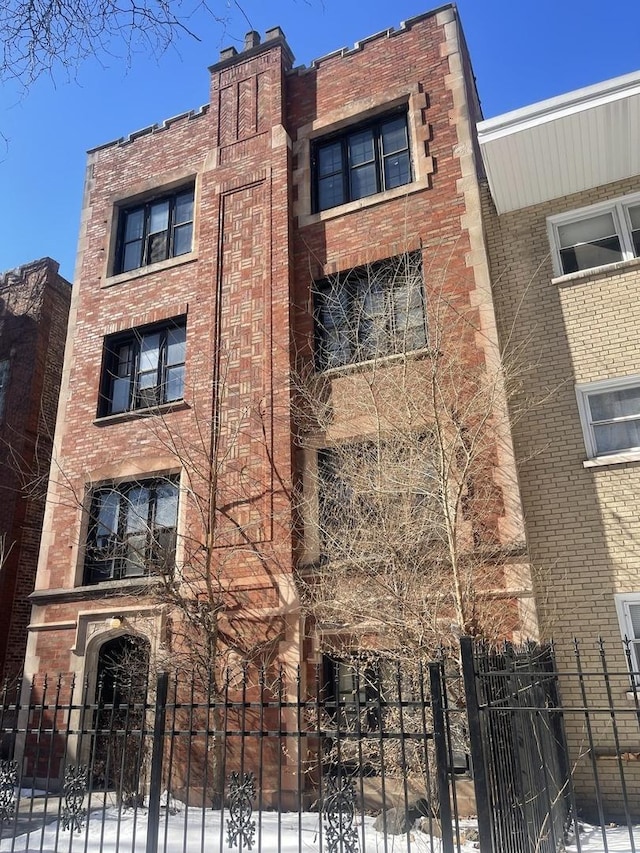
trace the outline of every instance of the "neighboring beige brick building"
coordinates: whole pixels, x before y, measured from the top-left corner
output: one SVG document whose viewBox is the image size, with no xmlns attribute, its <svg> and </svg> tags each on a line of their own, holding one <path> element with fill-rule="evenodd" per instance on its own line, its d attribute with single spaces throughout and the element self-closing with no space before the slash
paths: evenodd
<svg viewBox="0 0 640 853">
<path fill-rule="evenodd" d="M 637 117 L 640 106 L 640 73 L 607 82 L 480 123 L 479 138 L 488 178 L 484 199 L 484 216 L 497 318 L 507 377 L 511 372 L 515 392 L 511 399 L 514 440 L 541 633 L 557 642 L 560 667 L 574 671 L 573 638 L 579 637 L 585 667 L 600 668 L 598 638 L 605 640 L 614 702 L 633 713 L 618 716 L 622 731 L 621 752 L 637 752 L 638 731 L 622 637 L 640 641 L 640 244 L 640 167 Z M 594 714 L 596 754 L 602 755 L 601 781 L 613 797 L 619 781 L 609 720 Z M 575 750 L 585 748 L 584 716 L 564 717 Z M 562 688 L 565 704 L 582 704 L 576 680 Z M 633 669 L 640 670 L 640 644 L 631 644 Z M 590 701 L 606 702 L 604 691 Z"/>
</svg>

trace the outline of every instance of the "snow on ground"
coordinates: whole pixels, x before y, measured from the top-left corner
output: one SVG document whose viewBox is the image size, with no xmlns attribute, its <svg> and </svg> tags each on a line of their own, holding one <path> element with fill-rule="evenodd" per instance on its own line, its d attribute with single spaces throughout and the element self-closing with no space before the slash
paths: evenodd
<svg viewBox="0 0 640 853">
<path fill-rule="evenodd" d="M 62 830 L 57 820 L 37 830 L 14 839 L 4 838 L 0 844 L 0 853 L 35 851 L 46 853 L 102 853 L 144 853 L 147 833 L 147 810 L 117 812 L 116 807 L 92 811 L 87 826 L 79 833 Z M 221 812 L 191 808 L 174 815 L 163 813 L 161 820 L 158 849 L 162 853 L 197 853 L 203 849 L 207 853 L 223 853 L 240 848 L 237 843 L 232 849 L 227 842 L 227 811 L 221 824 Z M 259 818 L 255 814 L 256 826 L 252 847 L 253 853 L 303 853 L 327 850 L 326 825 L 323 829 L 322 848 L 318 813 L 285 813 L 263 812 Z M 357 821 L 358 849 L 364 853 L 441 853 L 441 841 L 418 831 L 411 832 L 410 847 L 405 836 L 387 836 L 386 847 L 384 835 L 373 830 L 374 818 L 366 817 L 363 825 Z M 468 841 L 460 848 L 465 853 L 471 853 L 478 848 Z M 243 843 L 242 850 L 249 851 L 247 845 Z"/>
<path fill-rule="evenodd" d="M 89 818 L 81 832 L 63 830 L 55 814 L 50 816 L 52 820 L 43 826 L 42 822 L 30 832 L 12 837 L 4 837 L 0 844 L 0 853 L 122 853 L 144 853 L 147 833 L 147 809 L 119 811 L 116 807 L 106 805 L 90 811 Z M 162 813 L 158 849 L 162 853 L 227 853 L 231 850 L 238 850 L 239 846 L 230 847 L 227 838 L 228 811 L 222 815 L 219 811 L 183 808 L 175 814 Z M 325 824 L 322 828 L 322 840 L 318 813 L 287 813 L 263 812 L 254 816 L 256 827 L 252 847 L 253 853 L 317 853 L 328 848 Z M 356 821 L 358 837 L 357 849 L 362 853 L 441 853 L 441 841 L 417 830 L 412 831 L 409 840 L 404 836 L 385 836 L 373 828 L 374 818 L 365 817 L 364 822 Z M 626 827 L 607 827 L 605 848 L 601 828 L 585 825 L 580 836 L 580 849 L 585 853 L 599 853 L 608 849 L 609 853 L 632 853 L 633 847 Z M 463 840 L 460 853 L 477 853 L 478 847 L 475 842 Z M 635 848 L 640 851 L 640 826 L 634 829 Z M 576 843 L 567 846 L 567 853 L 578 853 Z M 242 844 L 242 851 L 248 851 L 247 844 Z"/>
<path fill-rule="evenodd" d="M 603 832 L 601 826 L 591 826 L 584 824 L 580 836 L 580 850 L 584 853 L 602 853 L 607 850 L 611 853 L 633 853 L 634 849 L 640 852 L 640 826 L 634 826 L 633 831 L 633 846 L 631 841 L 629 831 L 626 826 L 609 826 L 605 828 L 606 840 L 606 848 L 603 839 Z M 575 853 L 579 849 L 574 842 L 566 847 L 567 853 Z"/>
</svg>

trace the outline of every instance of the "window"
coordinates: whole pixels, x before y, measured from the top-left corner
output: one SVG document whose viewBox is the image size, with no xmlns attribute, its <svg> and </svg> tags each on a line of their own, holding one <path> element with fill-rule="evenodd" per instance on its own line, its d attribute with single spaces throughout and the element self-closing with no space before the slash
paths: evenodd
<svg viewBox="0 0 640 853">
<path fill-rule="evenodd" d="M 549 223 L 555 257 L 556 270 L 560 274 L 568 274 L 640 256 L 640 197 L 632 196 L 615 201 L 550 218 Z"/>
<path fill-rule="evenodd" d="M 89 584 L 129 577 L 141 577 L 151 573 L 171 571 L 174 563 L 178 498 L 178 478 L 170 478 L 144 480 L 101 487 L 94 490 L 91 497 L 90 517 L 85 562 L 85 583 Z"/>
<path fill-rule="evenodd" d="M 357 656 L 345 660 L 323 655 L 323 677 L 327 711 L 343 726 L 349 729 L 359 724 L 365 731 L 374 731 L 380 729 L 380 716 L 384 699 L 383 682 L 383 672 L 384 664 L 379 660 L 358 660 Z M 385 675 L 392 676 L 391 670 Z"/>
<path fill-rule="evenodd" d="M 9 377 L 10 359 L 2 359 L 0 362 L 0 422 L 2 422 L 4 415 L 6 403 L 7 390 L 9 381 Z"/>
<path fill-rule="evenodd" d="M 576 386 L 576 391 L 587 453 L 591 458 L 629 451 L 640 451 L 640 375 L 616 380 L 607 380 Z"/>
<path fill-rule="evenodd" d="M 153 199 L 145 203 L 121 209 L 118 221 L 118 242 L 114 274 L 123 273 L 190 252 L 192 248 L 194 201 L 194 188 L 190 187 L 174 193 Z"/>
<path fill-rule="evenodd" d="M 640 684 L 640 593 L 629 593 L 615 595 L 616 608 L 622 636 L 625 641 L 625 650 L 628 648 L 633 678 L 636 684 Z"/>
<path fill-rule="evenodd" d="M 133 330 L 106 338 L 103 365 L 102 393 L 98 413 L 100 417 L 134 410 L 154 407 L 182 399 L 184 391 L 186 328 L 184 318 L 161 325 Z"/>
<path fill-rule="evenodd" d="M 410 542 L 424 550 L 427 542 L 434 548 L 442 531 L 442 512 L 439 483 L 435 466 L 435 446 L 428 435 L 406 435 L 388 443 L 369 441 L 327 448 L 318 452 L 318 516 L 320 544 L 324 559 L 341 563 L 355 564 L 365 560 L 391 564 L 397 557 L 397 549 Z"/>
<path fill-rule="evenodd" d="M 375 120 L 344 132 L 320 139 L 314 143 L 312 154 L 312 164 L 314 175 L 315 209 L 320 211 L 409 183 L 412 179 L 406 109 L 400 113 L 388 114 Z"/>
<path fill-rule="evenodd" d="M 394 354 L 412 351 L 426 346 L 427 340 L 421 255 L 416 252 L 355 269 L 335 277 L 317 282 L 314 286 L 316 354 L 317 368 L 322 370 Z"/>
</svg>

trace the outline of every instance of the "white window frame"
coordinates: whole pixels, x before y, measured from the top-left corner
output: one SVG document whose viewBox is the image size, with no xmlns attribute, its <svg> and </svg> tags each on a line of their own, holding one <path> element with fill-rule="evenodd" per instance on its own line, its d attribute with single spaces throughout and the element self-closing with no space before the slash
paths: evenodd
<svg viewBox="0 0 640 853">
<path fill-rule="evenodd" d="M 560 250 L 559 227 L 606 213 L 612 213 L 614 225 L 621 244 L 622 257 L 620 262 L 634 259 L 639 256 L 635 256 L 631 234 L 632 229 L 628 209 L 640 204 L 640 193 L 636 193 L 586 207 L 581 208 L 547 218 L 547 227 L 555 275 L 559 277 L 569 275 L 569 276 L 582 274 L 615 264 L 596 266 L 569 273 L 563 272 Z"/>
<path fill-rule="evenodd" d="M 576 396 L 588 459 L 621 459 L 640 458 L 640 446 L 627 448 L 605 454 L 598 453 L 589 404 L 589 397 L 595 394 L 635 387 L 640 387 L 640 374 L 621 378 L 600 380 L 588 383 L 578 383 L 575 387 Z M 637 418 L 640 420 L 640 410 Z"/>
<path fill-rule="evenodd" d="M 633 628 L 629 609 L 629 605 L 636 605 L 640 606 L 640 592 L 628 593 L 615 594 L 614 598 L 621 634 L 622 640 L 628 639 L 631 645 L 632 667 L 632 676 L 636 685 L 640 685 L 640 635 L 637 639 L 633 633 Z"/>
</svg>

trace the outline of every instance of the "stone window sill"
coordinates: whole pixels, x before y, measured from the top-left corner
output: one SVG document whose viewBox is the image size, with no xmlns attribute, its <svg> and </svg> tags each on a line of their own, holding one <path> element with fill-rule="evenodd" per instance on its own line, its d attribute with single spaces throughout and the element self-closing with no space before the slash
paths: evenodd
<svg viewBox="0 0 640 853">
<path fill-rule="evenodd" d="M 584 282 L 586 280 L 613 275 L 640 267 L 640 258 L 633 258 L 614 263 L 595 267 L 552 278 L 551 283 L 555 285 L 561 286 Z"/>
<path fill-rule="evenodd" d="M 116 423 L 120 423 L 138 419 L 152 417 L 190 408 L 187 402 L 183 400 L 146 408 L 140 408 L 129 411 L 97 418 L 92 421 L 95 426 L 102 427 Z"/>
<path fill-rule="evenodd" d="M 298 218 L 298 226 L 303 227 L 343 216 L 350 213 L 395 199 L 404 197 L 429 188 L 429 176 L 401 186 L 327 209 L 314 214 L 301 214 Z"/>
<path fill-rule="evenodd" d="M 630 451 L 602 456 L 583 461 L 583 467 L 588 468 L 603 467 L 613 465 L 618 465 L 640 461 L 640 450 Z"/>
<path fill-rule="evenodd" d="M 141 267 L 116 275 L 106 277 L 100 286 L 103 288 L 110 287 L 130 281 L 138 278 L 186 264 L 199 260 L 196 252 L 191 252 L 179 256 L 167 259 L 157 263 Z"/>
</svg>

